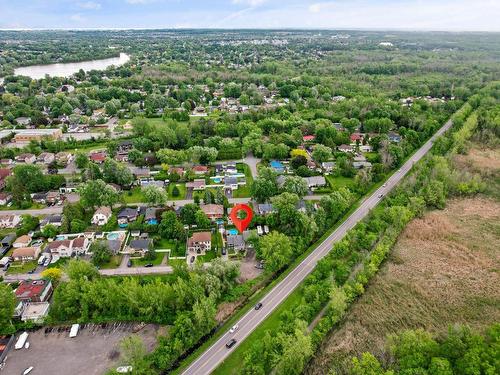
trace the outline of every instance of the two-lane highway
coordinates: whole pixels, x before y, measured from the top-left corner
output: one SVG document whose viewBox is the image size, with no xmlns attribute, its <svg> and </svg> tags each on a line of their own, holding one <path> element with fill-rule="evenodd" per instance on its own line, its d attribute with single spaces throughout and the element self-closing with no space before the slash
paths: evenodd
<svg viewBox="0 0 500 375">
<path fill-rule="evenodd" d="M 408 172 L 416 161 L 421 159 L 430 149 L 435 139 L 449 129 L 452 124 L 450 119 L 443 127 L 439 129 L 433 137 L 428 141 L 396 172 L 387 180 L 385 184 L 364 200 L 358 209 L 354 212 L 308 256 L 297 266 L 262 299 L 262 307 L 258 310 L 251 309 L 237 322 L 239 329 L 233 334 L 227 332 L 223 335 L 208 349 L 189 366 L 182 374 L 187 375 L 205 375 L 210 373 L 229 356 L 240 343 L 281 304 L 315 267 L 318 261 L 322 258 L 331 250 L 334 243 L 342 239 L 346 233 L 368 214 L 380 201 Z M 238 341 L 231 349 L 227 349 L 225 345 L 232 338 Z"/>
</svg>

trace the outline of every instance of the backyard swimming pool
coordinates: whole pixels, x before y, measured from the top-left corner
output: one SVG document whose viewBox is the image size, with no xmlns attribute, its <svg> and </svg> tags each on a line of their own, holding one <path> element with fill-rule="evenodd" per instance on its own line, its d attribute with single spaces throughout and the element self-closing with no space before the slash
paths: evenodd
<svg viewBox="0 0 500 375">
<path fill-rule="evenodd" d="M 116 233 L 110 232 L 112 233 L 107 234 L 107 239 L 110 240 L 114 240 L 118 239 L 119 235 L 120 234 Z"/>
<path fill-rule="evenodd" d="M 229 235 L 236 235 L 238 234 L 238 230 L 233 228 L 234 229 L 229 229 L 228 232 Z"/>
</svg>

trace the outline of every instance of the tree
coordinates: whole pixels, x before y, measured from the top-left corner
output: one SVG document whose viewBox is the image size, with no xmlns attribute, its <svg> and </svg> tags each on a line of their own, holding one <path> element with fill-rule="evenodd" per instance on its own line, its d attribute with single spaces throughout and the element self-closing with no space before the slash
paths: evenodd
<svg viewBox="0 0 500 375">
<path fill-rule="evenodd" d="M 270 198 L 278 193 L 278 186 L 276 181 L 277 175 L 275 171 L 270 168 L 263 167 L 259 169 L 259 175 L 254 181 L 251 188 L 252 192 L 252 197 L 258 201 L 263 202 Z"/>
<path fill-rule="evenodd" d="M 302 198 L 307 194 L 309 189 L 306 181 L 304 178 L 297 176 L 286 176 L 283 184 L 281 187 L 281 191 L 284 192 L 292 193 L 296 195 L 300 198 Z"/>
<path fill-rule="evenodd" d="M 298 320 L 294 322 L 296 327 L 293 335 L 278 334 L 277 338 L 281 345 L 283 351 L 279 362 L 276 367 L 276 374 L 281 375 L 295 374 L 297 375 L 302 374 L 305 365 L 313 353 L 311 338 L 311 336 L 306 334 L 307 328 L 307 323 L 304 321 Z"/>
<path fill-rule="evenodd" d="M 195 214 L 195 220 L 197 227 L 202 228 L 209 228 L 211 223 L 210 220 L 202 210 L 198 210 Z"/>
<path fill-rule="evenodd" d="M 177 185 L 174 185 L 173 189 L 172 190 L 172 196 L 175 197 L 179 197 L 180 195 L 180 191 Z"/>
<path fill-rule="evenodd" d="M 186 151 L 182 150 L 162 149 L 160 149 L 156 154 L 157 158 L 163 163 L 170 165 L 178 165 L 183 163 L 187 160 L 187 156 Z"/>
<path fill-rule="evenodd" d="M 167 200 L 167 195 L 164 189 L 155 185 L 148 185 L 140 189 L 143 195 L 146 202 L 151 206 L 162 206 L 166 204 Z"/>
<path fill-rule="evenodd" d="M 207 165 L 214 162 L 217 158 L 218 152 L 216 148 L 210 147 L 194 146 L 190 148 L 189 147 L 188 152 L 191 157 L 191 160 L 196 163 L 200 163 L 204 165 Z"/>
<path fill-rule="evenodd" d="M 88 262 L 83 260 L 71 259 L 65 268 L 65 272 L 68 276 L 70 280 L 75 281 L 91 280 L 99 277 L 99 273 L 95 266 Z"/>
<path fill-rule="evenodd" d="M 59 232 L 58 228 L 51 224 L 48 224 L 47 226 L 46 224 L 42 230 L 42 235 L 46 238 L 54 238 Z"/>
<path fill-rule="evenodd" d="M 361 358 L 354 357 L 352 360 L 352 375 L 391 375 L 394 373 L 391 371 L 385 371 L 382 367 L 379 361 L 370 353 L 363 353 Z"/>
<path fill-rule="evenodd" d="M 75 163 L 78 169 L 84 169 L 88 166 L 89 162 L 89 158 L 88 157 L 85 153 L 81 152 L 77 152 L 75 158 Z"/>
<path fill-rule="evenodd" d="M 52 281 L 53 282 L 58 282 L 62 277 L 63 272 L 62 271 L 60 268 L 52 267 L 54 268 L 48 268 L 43 271 L 42 272 L 41 274 L 43 278 L 46 278 Z"/>
<path fill-rule="evenodd" d="M 307 159 L 305 156 L 301 155 L 297 155 L 291 159 L 290 163 L 293 169 L 295 170 L 302 166 L 306 166 L 307 164 Z"/>
<path fill-rule="evenodd" d="M 108 262 L 109 262 L 112 256 L 112 252 L 106 243 L 102 241 L 94 241 L 89 248 L 89 252 L 93 254 L 91 260 L 94 265 L 99 266 Z"/>
<path fill-rule="evenodd" d="M 421 191 L 421 194 L 423 197 L 427 206 L 434 207 L 440 209 L 444 209 L 446 202 L 446 194 L 445 190 L 444 185 L 441 181 L 436 180 L 432 180 L 427 183 Z"/>
<path fill-rule="evenodd" d="M 108 185 L 102 180 L 98 179 L 99 180 L 89 181 L 81 186 L 78 191 L 80 195 L 80 201 L 84 207 L 93 208 L 101 206 L 106 206 L 112 208 L 113 205 L 118 202 L 120 198 L 118 194 L 112 187 Z"/>
<path fill-rule="evenodd" d="M 12 318 L 14 313 L 16 302 L 12 288 L 9 285 L 2 282 L 0 285 L 0 301 L 3 301 L 0 305 L 0 334 L 11 334 L 15 332 L 14 324 L 13 326 L 12 322 Z"/>
<path fill-rule="evenodd" d="M 132 184 L 134 178 L 129 168 L 124 165 L 113 160 L 108 158 L 103 164 L 103 177 L 106 182 L 111 183 L 115 183 L 121 186 L 128 186 Z"/>
<path fill-rule="evenodd" d="M 257 255 L 265 261 L 265 269 L 271 272 L 275 272 L 279 270 L 291 260 L 292 253 L 291 241 L 286 235 L 273 230 L 270 234 L 260 238 Z"/>
<path fill-rule="evenodd" d="M 186 204 L 181 208 L 180 215 L 181 220 L 184 224 L 191 225 L 195 224 L 196 222 L 195 214 L 200 210 L 199 206 L 195 204 Z"/>
<path fill-rule="evenodd" d="M 332 149 L 329 147 L 325 146 L 321 144 L 317 144 L 314 148 L 312 154 L 312 158 L 319 164 L 320 164 L 329 160 L 332 156 Z"/>
<path fill-rule="evenodd" d="M 178 219 L 176 213 L 170 210 L 163 213 L 159 226 L 159 233 L 163 238 L 170 239 L 176 239 L 181 240 L 185 238 L 185 231 L 182 223 Z"/>
<path fill-rule="evenodd" d="M 30 200 L 29 194 L 48 190 L 47 178 L 43 173 L 40 167 L 35 165 L 17 165 L 13 170 L 13 175 L 7 178 L 7 190 L 13 194 L 13 201 L 20 202 L 24 200 Z"/>
</svg>

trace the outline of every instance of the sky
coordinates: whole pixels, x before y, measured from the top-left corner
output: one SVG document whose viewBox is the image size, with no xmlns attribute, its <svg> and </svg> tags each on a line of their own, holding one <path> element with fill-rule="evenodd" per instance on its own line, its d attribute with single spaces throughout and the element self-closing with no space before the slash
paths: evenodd
<svg viewBox="0 0 500 375">
<path fill-rule="evenodd" d="M 294 28 L 321 29 L 387 29 L 420 30 L 481 31 L 500 31 L 500 0 L 333 0 L 329 1 L 307 0 L 0 0 L 0 29 L 59 28 L 67 29 L 94 28 Z"/>
</svg>

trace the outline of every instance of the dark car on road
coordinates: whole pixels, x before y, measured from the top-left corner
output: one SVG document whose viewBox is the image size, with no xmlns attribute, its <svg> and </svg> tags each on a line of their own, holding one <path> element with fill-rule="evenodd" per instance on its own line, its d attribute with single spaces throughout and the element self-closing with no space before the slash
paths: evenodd
<svg viewBox="0 0 500 375">
<path fill-rule="evenodd" d="M 147 263 L 149 264 L 145 264 L 145 266 L 144 267 L 150 268 L 148 267 L 153 267 L 153 264 L 151 263 Z"/>
<path fill-rule="evenodd" d="M 258 302 L 255 306 L 255 310 L 259 310 L 263 305 L 263 304 L 259 302 L 259 304 Z"/>
<path fill-rule="evenodd" d="M 231 348 L 235 345 L 237 341 L 234 338 L 232 339 L 228 342 L 226 344 L 226 348 L 230 349 Z"/>
<path fill-rule="evenodd" d="M 193 255 L 190 259 L 190 263 L 193 263 L 195 261 L 195 257 Z"/>
<path fill-rule="evenodd" d="M 127 263 L 127 267 L 132 267 L 132 261 L 129 259 Z"/>
</svg>

